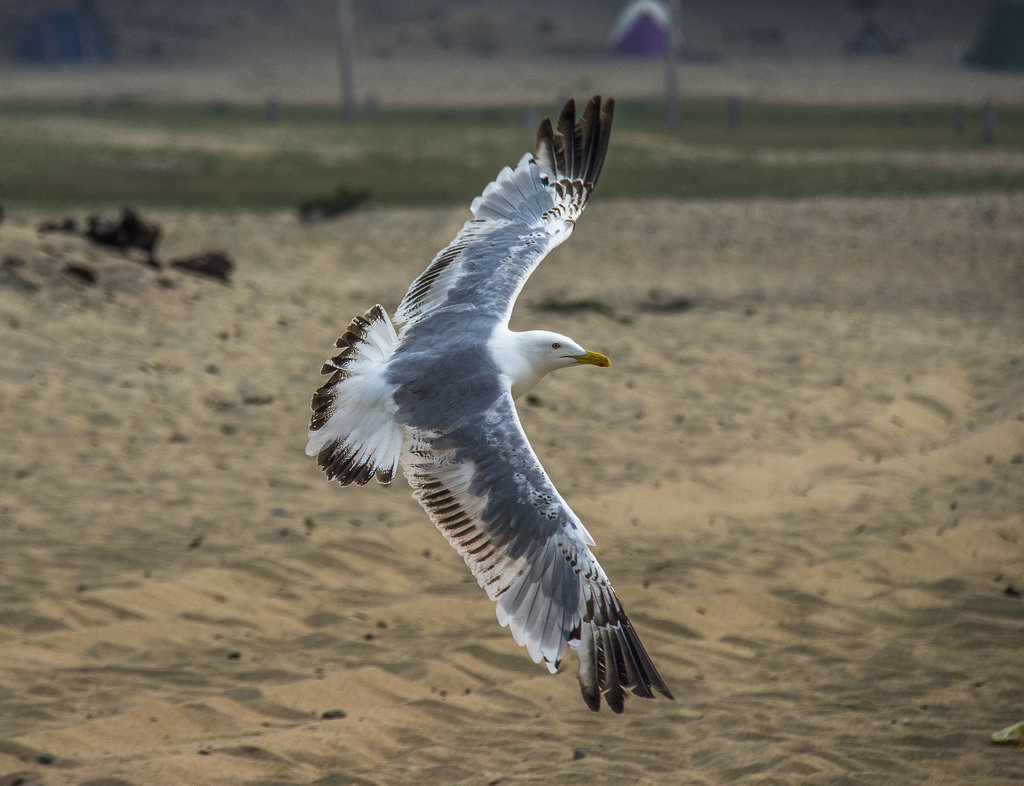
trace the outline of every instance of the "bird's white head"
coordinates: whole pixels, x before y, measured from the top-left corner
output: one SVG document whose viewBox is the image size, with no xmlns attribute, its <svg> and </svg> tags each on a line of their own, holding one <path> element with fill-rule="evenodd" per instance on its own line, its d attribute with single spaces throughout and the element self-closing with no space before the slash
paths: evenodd
<svg viewBox="0 0 1024 786">
<path fill-rule="evenodd" d="M 524 345 L 529 349 L 532 363 L 543 368 L 545 373 L 561 368 L 584 364 L 595 365 L 601 367 L 610 367 L 610 361 L 605 355 L 586 350 L 571 338 L 554 332 L 537 330 L 524 333 Z"/>
<path fill-rule="evenodd" d="M 499 366 L 512 382 L 512 395 L 517 398 L 533 387 L 542 377 L 556 369 L 579 365 L 594 365 L 600 367 L 610 367 L 610 361 L 605 355 L 586 350 L 571 338 L 551 331 L 534 330 L 523 332 L 510 332 L 493 348 Z"/>
</svg>

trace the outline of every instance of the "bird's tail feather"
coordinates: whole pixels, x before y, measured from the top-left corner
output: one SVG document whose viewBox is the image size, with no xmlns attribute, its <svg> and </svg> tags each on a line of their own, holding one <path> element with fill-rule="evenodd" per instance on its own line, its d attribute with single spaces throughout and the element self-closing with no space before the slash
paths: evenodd
<svg viewBox="0 0 1024 786">
<path fill-rule="evenodd" d="M 398 342 L 396 332 L 384 308 L 378 304 L 353 320 L 335 344 L 342 352 L 324 363 L 321 372 L 332 376 L 313 396 L 307 455 L 314 456 L 329 478 L 343 485 L 364 485 L 374 476 L 383 484 L 390 483 L 397 471 L 402 443 L 402 431 L 389 407 L 388 389 L 384 377 L 386 365 Z"/>
</svg>

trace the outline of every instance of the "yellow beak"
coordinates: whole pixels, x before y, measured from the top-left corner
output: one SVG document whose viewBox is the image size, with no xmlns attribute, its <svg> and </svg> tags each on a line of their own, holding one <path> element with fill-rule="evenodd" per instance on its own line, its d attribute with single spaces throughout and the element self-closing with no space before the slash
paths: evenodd
<svg viewBox="0 0 1024 786">
<path fill-rule="evenodd" d="M 587 350 L 584 354 L 571 356 L 577 363 L 593 365 L 604 368 L 610 367 L 610 361 L 605 355 Z"/>
</svg>

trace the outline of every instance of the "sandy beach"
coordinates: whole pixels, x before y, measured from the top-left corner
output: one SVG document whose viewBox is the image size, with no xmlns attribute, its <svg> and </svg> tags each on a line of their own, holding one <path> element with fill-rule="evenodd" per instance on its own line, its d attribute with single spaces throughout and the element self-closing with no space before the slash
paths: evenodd
<svg viewBox="0 0 1024 786">
<path fill-rule="evenodd" d="M 622 718 L 584 708 L 570 663 L 554 678 L 532 663 L 495 621 L 492 606 L 399 481 L 391 488 L 338 489 L 303 454 L 308 400 L 333 339 L 350 317 L 376 301 L 394 307 L 409 281 L 464 220 L 459 210 L 371 210 L 309 228 L 288 215 L 153 214 L 166 228 L 165 258 L 208 247 L 228 249 L 239 265 L 231 285 L 148 267 L 70 236 L 36 233 L 37 214 L 14 214 L 0 228 L 5 258 L 0 298 L 3 342 L 0 641 L 0 770 L 10 783 L 789 782 L 1019 782 L 1024 775 L 1021 750 L 990 745 L 989 734 L 1022 718 L 1024 362 L 1019 244 L 1024 198 L 996 196 L 696 204 L 594 202 L 572 239 L 541 267 L 522 296 L 514 326 L 545 324 L 610 355 L 614 367 L 555 374 L 521 410 L 525 427 L 551 476 L 597 539 L 597 554 L 678 700 L 630 701 Z M 542 302 L 599 299 L 612 314 L 548 312 Z M 63 270 L 69 262 L 94 270 L 93 285 Z"/>
</svg>

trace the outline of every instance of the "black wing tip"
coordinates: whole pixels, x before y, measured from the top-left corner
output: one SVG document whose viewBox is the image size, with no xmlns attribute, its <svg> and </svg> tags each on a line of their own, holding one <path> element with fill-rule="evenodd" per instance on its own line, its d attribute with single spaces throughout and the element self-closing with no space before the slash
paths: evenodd
<svg viewBox="0 0 1024 786">
<path fill-rule="evenodd" d="M 586 103 L 581 116 L 577 117 L 575 98 L 570 98 L 564 103 L 556 125 L 547 116 L 541 121 L 537 135 L 536 157 L 544 170 L 558 180 L 566 179 L 582 181 L 588 190 L 592 190 L 598 179 L 603 165 L 609 142 L 615 103 L 613 98 L 602 99 L 601 95 L 593 95 Z"/>
<path fill-rule="evenodd" d="M 596 685 L 587 685 L 581 682 L 580 686 L 582 698 L 590 710 L 594 712 L 599 712 L 601 705 L 601 695 Z"/>
<path fill-rule="evenodd" d="M 675 700 L 673 695 L 654 665 L 611 588 L 607 587 L 588 606 L 588 612 L 580 630 L 579 659 L 579 679 L 582 697 L 592 711 L 600 711 L 601 695 L 611 711 L 617 714 L 624 712 L 625 688 L 637 697 L 655 699 L 655 692 L 670 700 Z"/>
<path fill-rule="evenodd" d="M 599 689 L 591 689 L 581 684 L 581 695 L 588 708 L 594 712 L 599 712 L 601 707 L 601 698 L 603 694 L 606 703 L 611 711 L 616 714 L 623 714 L 625 710 L 625 694 L 620 687 L 610 689 L 602 694 Z M 631 689 L 632 694 L 644 699 L 654 699 L 658 697 L 647 688 L 643 691 L 639 685 Z M 675 697 L 664 684 L 651 686 L 664 698 L 675 701 Z"/>
<path fill-rule="evenodd" d="M 576 118 L 576 110 L 575 99 L 571 97 L 565 101 L 559 116 L 558 128 L 560 133 L 564 133 L 573 128 Z"/>
</svg>

